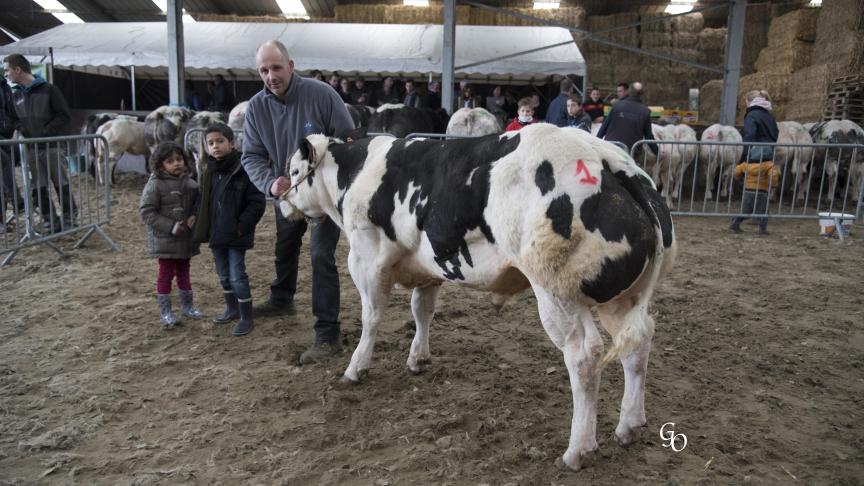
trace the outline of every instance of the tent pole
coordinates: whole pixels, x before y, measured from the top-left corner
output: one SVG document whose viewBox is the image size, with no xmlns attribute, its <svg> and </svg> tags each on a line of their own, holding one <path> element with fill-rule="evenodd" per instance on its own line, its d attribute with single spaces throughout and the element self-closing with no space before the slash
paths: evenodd
<svg viewBox="0 0 864 486">
<path fill-rule="evenodd" d="M 168 57 L 169 105 L 180 105 L 185 101 L 184 92 L 184 64 L 185 66 L 182 14 L 182 8 L 183 0 L 168 0 L 167 5 L 167 45 Z"/>
<path fill-rule="evenodd" d="M 132 95 L 131 107 L 132 111 L 137 111 L 136 92 L 136 68 L 134 64 L 130 66 L 131 90 L 131 97 Z"/>
<path fill-rule="evenodd" d="M 455 64 L 455 0 L 444 0 L 443 50 L 443 58 L 441 91 L 442 107 L 447 113 L 452 114 L 453 110 L 454 68 Z"/>
</svg>

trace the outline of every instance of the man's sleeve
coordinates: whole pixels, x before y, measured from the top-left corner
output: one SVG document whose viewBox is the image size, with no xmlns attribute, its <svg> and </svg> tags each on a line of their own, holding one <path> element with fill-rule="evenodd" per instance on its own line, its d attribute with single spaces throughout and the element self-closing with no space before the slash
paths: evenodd
<svg viewBox="0 0 864 486">
<path fill-rule="evenodd" d="M 52 112 L 51 120 L 45 125 L 45 133 L 52 135 L 62 135 L 65 128 L 67 127 L 71 120 L 70 110 L 68 105 L 59 88 L 52 85 L 50 103 L 50 108 Z"/>
<path fill-rule="evenodd" d="M 354 123 L 344 103 L 335 91 L 329 89 L 327 95 L 327 101 L 330 106 L 329 110 L 330 114 L 326 131 L 326 135 L 335 137 L 344 140 L 350 131 L 355 129 Z"/>
<path fill-rule="evenodd" d="M 276 178 L 273 173 L 271 162 L 266 148 L 261 139 L 259 129 L 256 122 L 252 105 L 250 105 L 245 113 L 243 135 L 244 135 L 243 146 L 243 152 L 241 158 L 241 163 L 253 184 L 267 197 L 273 197 L 269 190 Z"/>
<path fill-rule="evenodd" d="M 613 116 L 614 112 L 614 107 L 613 110 L 609 112 L 609 116 L 605 117 L 603 122 L 597 134 L 598 138 L 602 139 L 604 138 L 610 122 Z"/>
</svg>

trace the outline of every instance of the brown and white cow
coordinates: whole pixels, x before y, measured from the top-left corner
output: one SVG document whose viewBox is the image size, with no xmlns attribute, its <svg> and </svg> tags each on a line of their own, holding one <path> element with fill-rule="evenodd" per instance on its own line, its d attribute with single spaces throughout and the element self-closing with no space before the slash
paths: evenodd
<svg viewBox="0 0 864 486">
<path fill-rule="evenodd" d="M 784 174 L 783 179 L 792 187 L 797 194 L 797 199 L 803 200 L 807 191 L 808 174 L 813 155 L 813 148 L 784 145 L 784 144 L 799 145 L 797 144 L 812 145 L 813 140 L 807 129 L 800 123 L 793 121 L 778 122 L 778 135 L 777 146 L 774 153 L 774 163 Z"/>
<path fill-rule="evenodd" d="M 645 375 L 655 325 L 647 310 L 659 278 L 671 268 L 677 248 L 670 214 L 649 178 L 624 151 L 579 129 L 538 124 L 505 134 L 453 140 L 406 140 L 384 135 L 345 143 L 319 135 L 307 137 L 285 167 L 292 187 L 282 195 L 281 209 L 286 216 L 329 217 L 345 231 L 350 247 L 347 265 L 361 296 L 363 331 L 342 380 L 356 384 L 369 372 L 377 329 L 395 283 L 413 289 L 412 310 L 417 328 L 406 363 L 411 372 L 420 373 L 430 365 L 429 330 L 440 285 L 447 281 L 491 292 L 497 305 L 515 293 L 531 287 L 537 297 L 540 320 L 550 339 L 562 351 L 572 387 L 573 411 L 569 445 L 558 464 L 576 470 L 589 464 L 597 447 L 596 424 L 598 391 L 603 364 L 619 357 L 626 375 L 620 418 L 615 434 L 623 444 L 636 441 L 646 423 L 644 407 Z M 591 312 L 595 309 L 602 325 L 612 335 L 613 347 L 603 356 L 603 343 Z"/>
<path fill-rule="evenodd" d="M 147 159 L 151 153 L 144 136 L 144 123 L 128 117 L 120 117 L 106 122 L 98 128 L 96 134 L 103 136 L 108 142 L 108 154 L 104 153 L 103 144 L 96 141 L 96 169 L 97 179 L 101 184 L 103 180 L 103 163 L 110 167 L 109 174 L 112 181 L 114 180 L 114 170 L 119 159 L 125 152 L 134 155 L 142 155 Z M 145 160 L 145 168 L 149 166 Z"/>
<path fill-rule="evenodd" d="M 190 132 L 187 137 L 183 136 L 187 144 L 186 148 L 191 151 L 196 160 L 200 163 L 200 157 L 206 157 L 206 152 L 203 133 L 197 129 L 205 129 L 216 122 L 225 123 L 225 116 L 222 112 L 212 111 L 200 111 L 195 113 L 189 121 L 186 127 L 186 132 Z"/>
<path fill-rule="evenodd" d="M 144 123 L 144 131 L 145 141 L 152 152 L 159 143 L 167 141 L 174 141 L 182 146 L 187 124 L 195 112 L 184 107 L 172 106 L 167 106 L 163 105 L 156 109 L 146 116 Z"/>
</svg>

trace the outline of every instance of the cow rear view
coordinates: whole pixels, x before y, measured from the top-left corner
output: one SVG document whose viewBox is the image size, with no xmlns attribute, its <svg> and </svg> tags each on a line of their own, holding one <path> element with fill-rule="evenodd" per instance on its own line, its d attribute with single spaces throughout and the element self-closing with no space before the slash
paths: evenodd
<svg viewBox="0 0 864 486">
<path fill-rule="evenodd" d="M 348 268 L 361 296 L 363 332 L 342 380 L 356 384 L 368 373 L 378 325 L 395 282 L 413 289 L 412 310 L 417 328 L 406 365 L 417 374 L 430 366 L 429 332 L 440 284 L 450 282 L 491 292 L 496 305 L 529 286 L 535 292 L 542 327 L 562 354 L 570 376 L 574 406 L 569 445 L 558 464 L 576 471 L 590 462 L 596 449 L 596 405 L 602 367 L 611 359 L 619 358 L 625 371 L 625 388 L 616 435 L 622 444 L 636 441 L 646 422 L 644 407 L 644 383 L 654 324 L 647 311 L 657 281 L 671 267 L 677 247 L 669 211 L 649 178 L 625 152 L 578 129 L 539 124 L 506 134 L 447 141 L 424 141 L 377 137 L 347 144 L 321 136 L 308 137 L 285 169 L 293 187 L 283 195 L 283 211 L 295 210 L 311 217 L 329 216 L 344 229 L 350 244 Z M 603 356 L 603 342 L 591 316 L 594 308 L 613 340 L 613 347 Z"/>
</svg>

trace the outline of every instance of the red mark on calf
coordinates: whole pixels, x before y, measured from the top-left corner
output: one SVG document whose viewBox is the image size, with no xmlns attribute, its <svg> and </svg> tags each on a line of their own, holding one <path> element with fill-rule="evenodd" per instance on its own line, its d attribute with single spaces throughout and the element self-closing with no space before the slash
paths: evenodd
<svg viewBox="0 0 864 486">
<path fill-rule="evenodd" d="M 584 172 L 584 177 L 578 181 L 581 183 L 596 185 L 597 183 L 597 178 L 591 175 L 587 167 L 581 158 L 577 162 L 576 174 L 577 176 Z"/>
<path fill-rule="evenodd" d="M 713 140 L 715 137 L 713 133 L 708 133 L 705 138 L 708 140 Z"/>
</svg>

